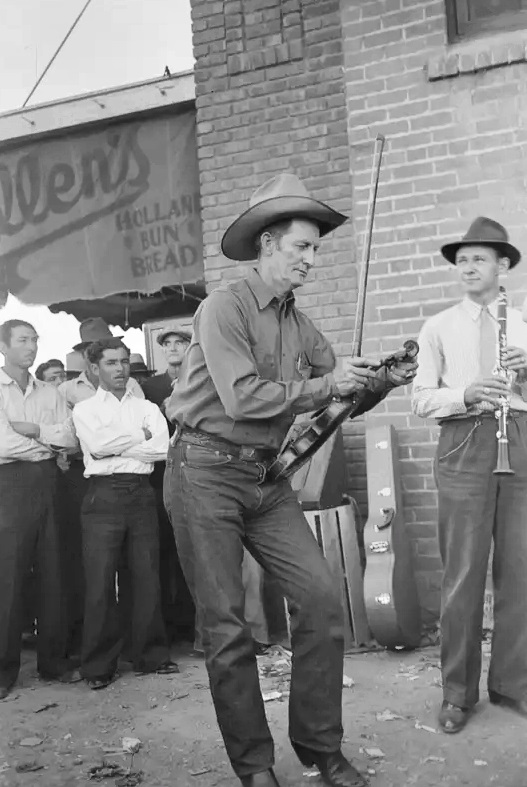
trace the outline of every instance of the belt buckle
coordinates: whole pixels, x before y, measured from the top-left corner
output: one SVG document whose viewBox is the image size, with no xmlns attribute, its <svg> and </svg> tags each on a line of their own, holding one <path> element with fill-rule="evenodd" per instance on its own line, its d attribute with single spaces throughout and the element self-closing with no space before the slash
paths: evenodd
<svg viewBox="0 0 527 787">
<path fill-rule="evenodd" d="M 243 459 L 253 459 L 255 458 L 256 450 L 254 447 L 250 447 L 242 446 L 240 454 L 240 458 Z"/>
</svg>

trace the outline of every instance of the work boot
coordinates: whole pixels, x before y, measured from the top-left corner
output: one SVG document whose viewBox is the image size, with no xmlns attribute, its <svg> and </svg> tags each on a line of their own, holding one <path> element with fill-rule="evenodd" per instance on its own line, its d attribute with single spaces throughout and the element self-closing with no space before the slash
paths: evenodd
<svg viewBox="0 0 527 787">
<path fill-rule="evenodd" d="M 295 750 L 302 764 L 308 767 L 314 766 L 318 768 L 323 782 L 330 787 L 367 787 L 367 782 L 359 772 L 344 756 L 340 750 L 333 752 L 323 752 L 310 750 L 297 744 L 293 744 Z"/>
</svg>

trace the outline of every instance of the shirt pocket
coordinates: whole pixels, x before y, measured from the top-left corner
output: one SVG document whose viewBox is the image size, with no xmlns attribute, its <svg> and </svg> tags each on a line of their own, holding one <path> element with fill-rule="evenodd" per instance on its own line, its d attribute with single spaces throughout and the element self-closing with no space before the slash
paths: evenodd
<svg viewBox="0 0 527 787">
<path fill-rule="evenodd" d="M 295 362 L 295 379 L 302 380 L 309 380 L 312 376 L 313 368 L 306 353 L 301 351 L 296 357 Z"/>
<path fill-rule="evenodd" d="M 278 378 L 276 361 L 273 354 L 260 350 L 254 349 L 253 352 L 257 369 L 260 377 L 264 379 L 275 381 Z"/>
</svg>

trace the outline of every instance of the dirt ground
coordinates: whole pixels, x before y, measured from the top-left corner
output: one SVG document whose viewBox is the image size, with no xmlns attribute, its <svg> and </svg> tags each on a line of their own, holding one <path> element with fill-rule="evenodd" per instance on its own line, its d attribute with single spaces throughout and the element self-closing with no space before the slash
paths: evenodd
<svg viewBox="0 0 527 787">
<path fill-rule="evenodd" d="M 119 679 L 105 691 L 92 692 L 83 683 L 71 686 L 43 683 L 37 679 L 34 653 L 26 650 L 20 680 L 9 699 L 0 703 L 0 787 L 63 787 L 100 784 L 106 787 L 138 784 L 137 779 L 123 778 L 131 764 L 132 775 L 140 771 L 144 787 L 226 787 L 239 784 L 230 769 L 216 724 L 203 661 L 187 650 L 175 650 L 173 656 L 181 666 L 181 675 L 136 677 L 132 672 L 123 670 Z M 345 673 L 354 683 L 344 690 L 344 751 L 368 777 L 373 787 L 404 787 L 414 785 L 527 787 L 527 722 L 511 712 L 490 706 L 484 690 L 476 714 L 464 732 L 451 737 L 437 732 L 436 715 L 441 696 L 437 647 L 409 653 L 375 652 L 346 656 Z M 287 739 L 287 658 L 278 649 L 259 658 L 263 694 L 280 692 L 282 696 L 267 700 L 266 706 L 276 745 L 276 772 L 283 787 L 320 785 L 318 775 L 308 772 L 296 759 Z M 140 739 L 142 746 L 131 763 L 131 755 L 121 752 L 125 736 Z M 90 770 L 105 763 L 107 767 L 97 775 L 109 774 L 112 766 L 121 768 L 121 782 L 117 772 L 101 781 L 90 779 Z M 484 664 L 488 664 L 488 646 L 484 644 Z"/>
</svg>

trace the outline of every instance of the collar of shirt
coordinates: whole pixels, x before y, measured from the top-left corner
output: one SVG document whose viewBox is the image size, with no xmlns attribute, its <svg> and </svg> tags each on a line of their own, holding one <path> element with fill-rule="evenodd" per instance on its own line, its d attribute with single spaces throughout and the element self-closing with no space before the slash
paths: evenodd
<svg viewBox="0 0 527 787">
<path fill-rule="evenodd" d="M 74 380 L 75 385 L 82 384 L 86 385 L 94 390 L 96 390 L 94 385 L 91 382 L 86 375 L 86 374 L 83 370 Z"/>
<path fill-rule="evenodd" d="M 110 397 L 118 402 L 122 402 L 128 398 L 137 398 L 135 396 L 129 380 L 128 379 L 125 393 L 121 400 L 116 397 L 109 391 L 99 386 L 96 391 L 95 396 L 98 400 L 104 401 L 108 401 Z"/>
<path fill-rule="evenodd" d="M 483 307 L 466 296 L 461 302 L 462 307 L 470 316 L 475 322 L 479 319 Z M 494 319 L 497 320 L 498 299 L 496 299 L 487 305 L 489 312 Z"/>
<path fill-rule="evenodd" d="M 17 386 L 21 390 L 16 380 L 6 373 L 4 369 L 0 368 L 0 384 L 7 386 L 12 384 Z M 46 384 L 36 380 L 33 375 L 29 374 L 29 379 L 27 389 L 23 392 L 24 396 L 28 396 L 35 388 L 39 387 L 39 383 L 46 386 Z"/>
<path fill-rule="evenodd" d="M 279 302 L 278 298 L 263 280 L 256 269 L 252 269 L 247 277 L 246 281 L 258 304 L 259 309 L 262 310 L 271 304 L 273 300 Z M 286 295 L 284 302 L 287 310 L 294 306 L 295 302 L 294 294 L 291 292 Z"/>
</svg>

